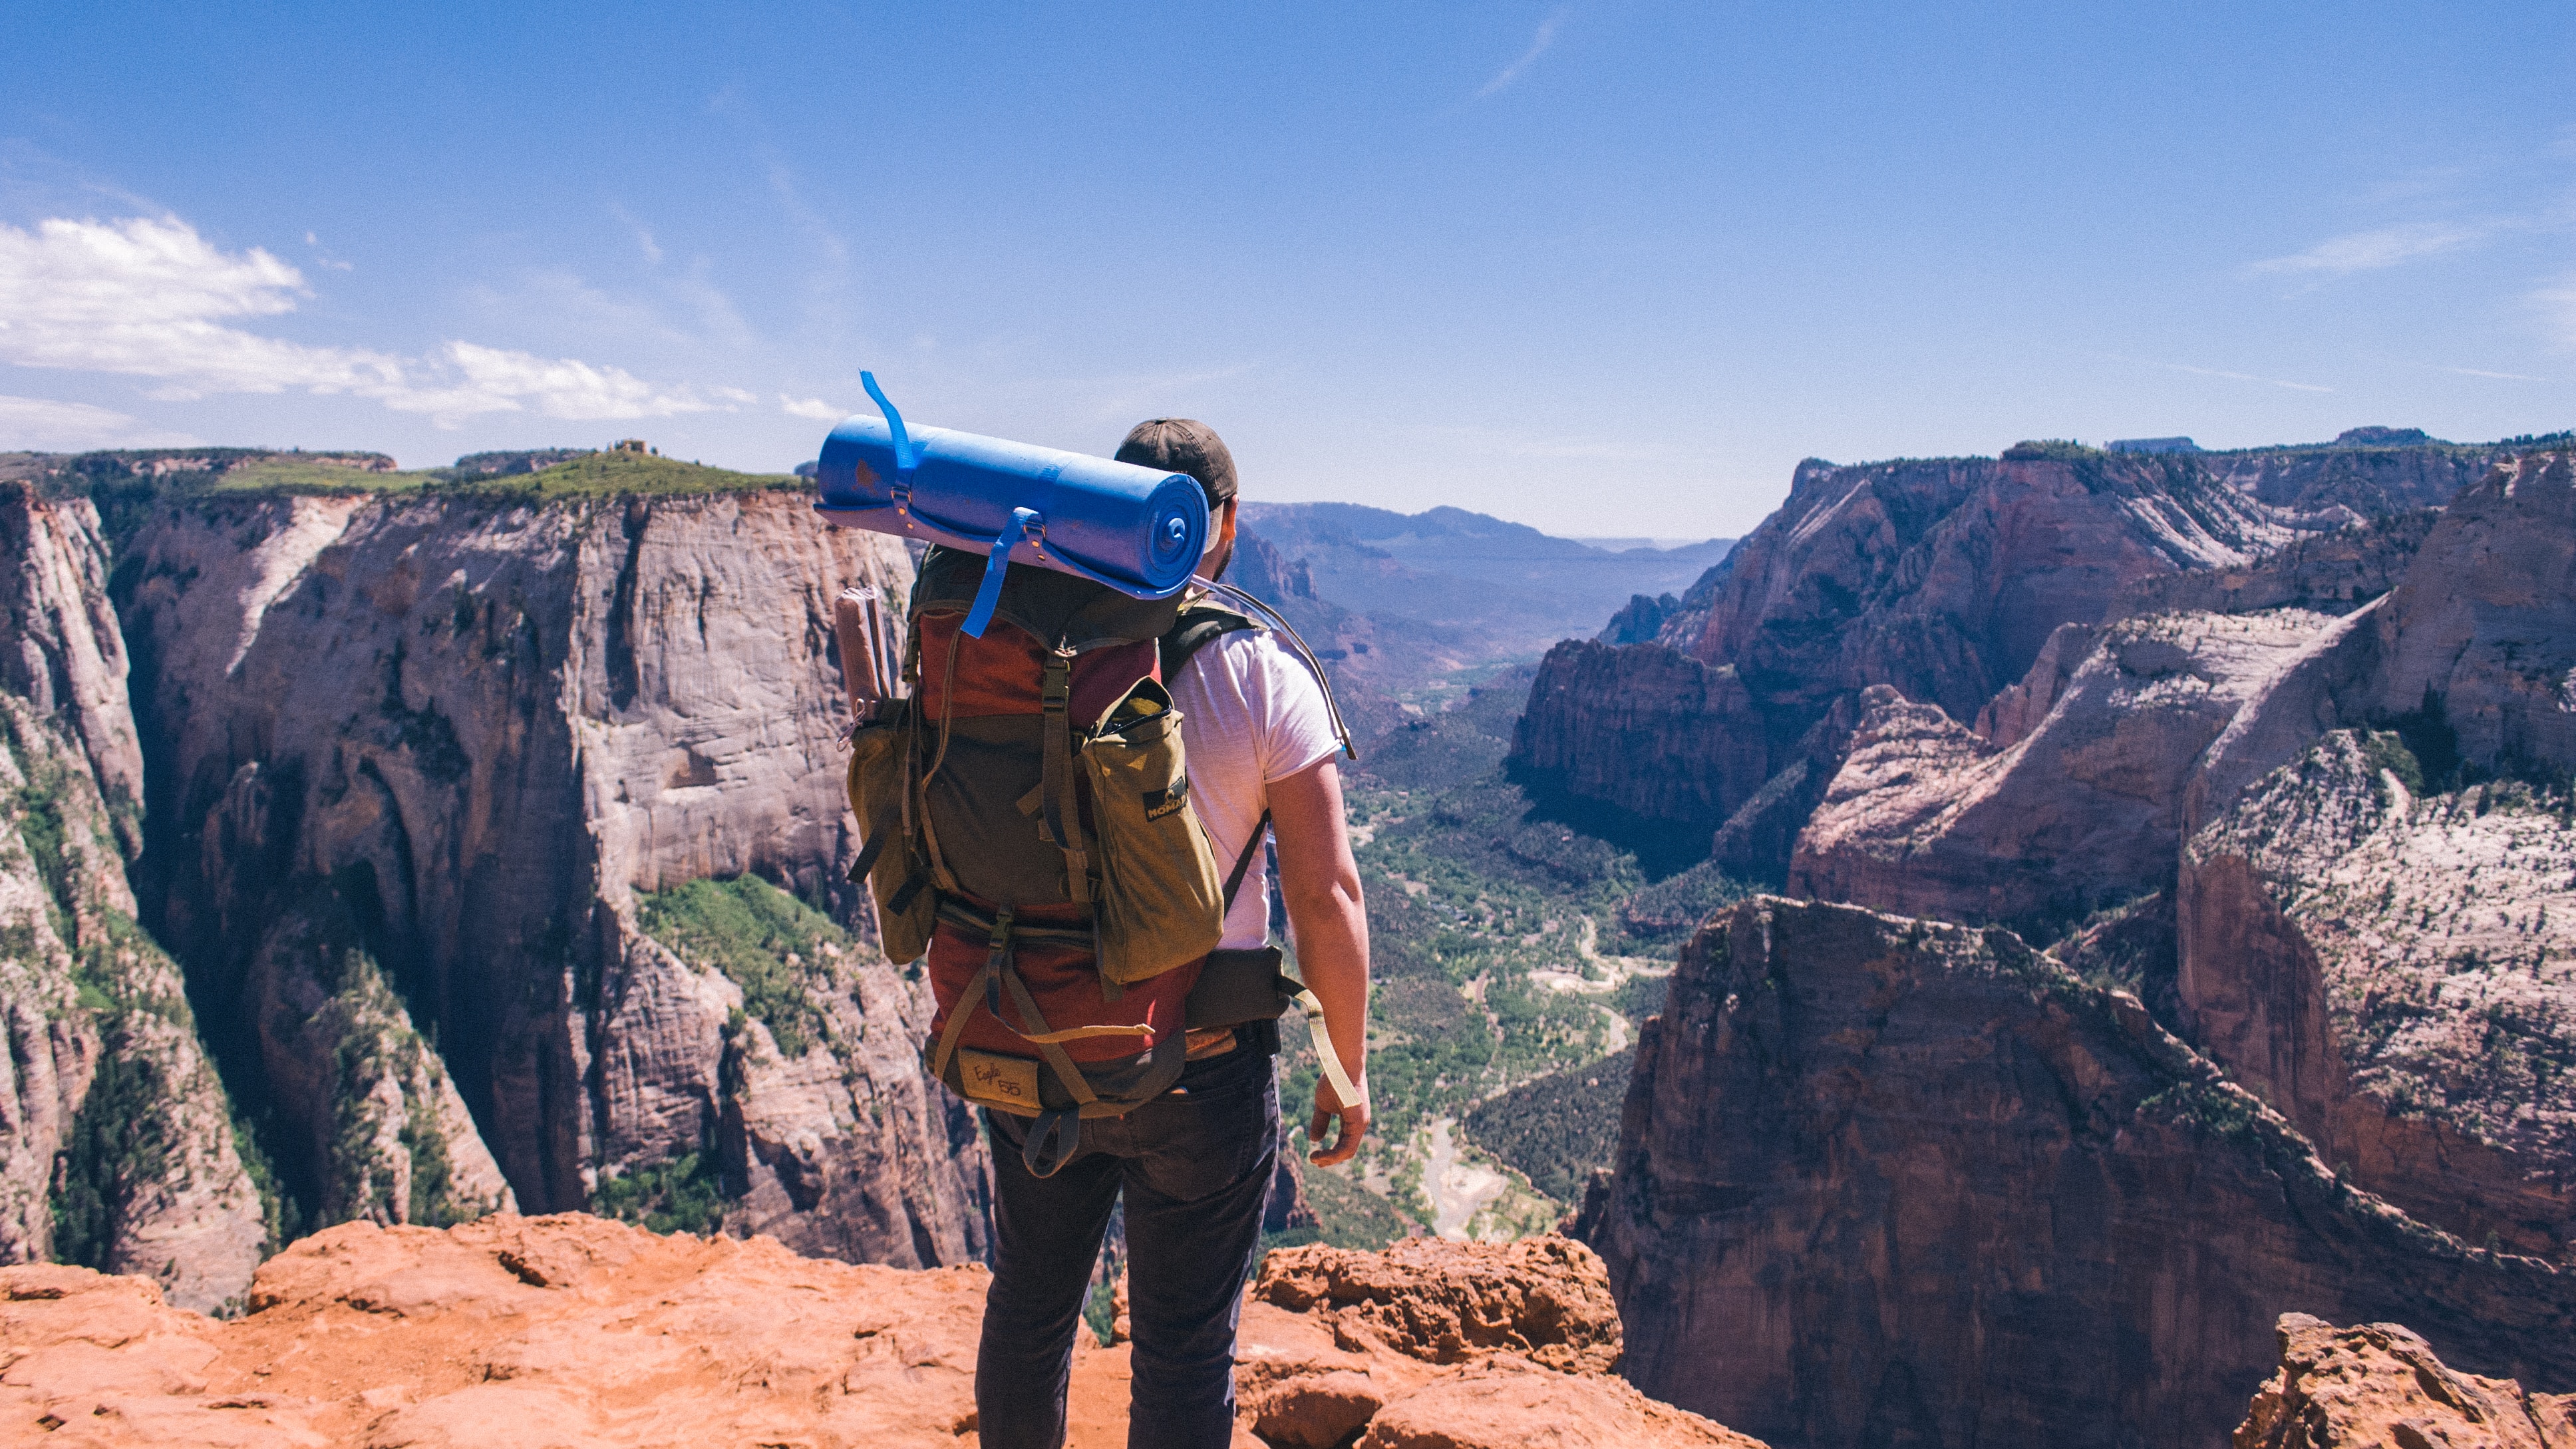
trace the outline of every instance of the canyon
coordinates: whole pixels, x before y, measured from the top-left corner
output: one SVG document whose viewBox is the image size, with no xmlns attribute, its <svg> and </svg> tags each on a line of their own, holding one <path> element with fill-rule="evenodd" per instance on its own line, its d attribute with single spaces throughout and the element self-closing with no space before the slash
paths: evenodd
<svg viewBox="0 0 2576 1449">
<path fill-rule="evenodd" d="M 1410 588 L 1418 560 L 1294 531 L 1246 535 L 1240 578 L 1328 646 L 1364 751 L 1349 775 L 1384 1012 L 1371 1059 L 1389 1130 L 1349 1173 L 1287 1172 L 1247 1323 L 1313 1350 L 1294 1373 L 1245 1361 L 1246 1443 L 1517 1444 L 1531 1421 L 1615 1425 L 1603 1442 L 1958 1445 L 2404 1442 L 2444 1415 L 2561 1433 L 2576 1303 L 2576 1019 L 2576 463 L 2565 450 L 2354 435 L 2327 447 L 2145 456 L 2033 442 L 1991 458 L 1800 466 L 1787 504 L 1683 593 L 1632 600 L 1600 632 L 1442 702 L 1468 661 L 1399 610 L 1346 608 L 1330 581 L 1363 566 Z M 208 452 L 0 460 L 0 544 L 17 567 L 0 673 L 8 818 L 0 865 L 11 1052 L 0 1098 L 0 1259 L 77 1262 L 121 1277 L 30 1278 L 27 1301 L 387 1326 L 542 1289 L 512 1241 L 580 1242 L 584 1343 L 633 1292 L 740 1271 L 832 1301 L 922 1301 L 917 1327 L 849 1339 L 922 1344 L 906 1389 L 852 1388 L 811 1434 L 856 1434 L 887 1403 L 953 1443 L 990 1169 L 972 1117 L 919 1075 L 925 987 L 883 956 L 852 887 L 828 601 L 843 583 L 909 588 L 903 549 L 814 527 L 792 482 L 581 454 L 423 477 L 371 459 Z M 437 1435 L 428 1408 L 471 1387 L 412 1382 L 380 1403 L 306 1387 L 279 1433 Z M 557 1376 L 527 1412 L 616 1442 L 655 1409 Z M 1082 1443 L 1119 1397 L 1113 1249 L 1075 1418 Z M 1520 1242 L 1499 1279 L 1434 1242 L 1368 1255 L 1414 1224 Z M 204 1413 L 253 1389 L 185 1368 L 132 1414 Z M 236 1327 L 174 1316 L 140 1332 L 186 1360 Z M 875 1385 L 858 1361 L 799 1360 L 779 1383 Z M 340 1285 L 313 1265 L 355 1255 L 419 1288 Z M 1495 1188 L 1464 1208 L 1422 1175 L 1433 1158 Z M 674 1316 L 674 1354 L 736 1318 Z M 1292 1096 L 1314 1070 L 1294 1031 L 1283 1064 Z M 54 1330 L 17 1316 L 10 1351 Z"/>
<path fill-rule="evenodd" d="M 1766 898 L 1740 906 L 1699 933 L 1639 1046 L 1613 1175 L 1598 1187 L 1578 1229 L 1607 1259 L 1629 1336 L 1628 1378 L 1645 1391 L 1775 1443 L 2212 1443 L 2224 1437 L 2274 1361 L 2273 1326 L 2283 1312 L 2405 1322 L 2456 1364 L 2542 1386 L 2576 1383 L 2576 1275 L 2555 1264 L 2462 1241 L 2340 1177 L 2287 1119 L 2156 1022 L 2133 994 L 2091 984 L 2006 931 L 1897 917 L 1855 906 Z"/>
</svg>

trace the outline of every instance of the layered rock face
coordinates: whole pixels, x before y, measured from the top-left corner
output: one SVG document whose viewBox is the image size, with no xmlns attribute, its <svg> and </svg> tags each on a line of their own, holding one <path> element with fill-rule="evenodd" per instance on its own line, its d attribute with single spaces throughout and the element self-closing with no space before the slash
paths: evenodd
<svg viewBox="0 0 2576 1449">
<path fill-rule="evenodd" d="M 2421 507 L 2502 455 L 2492 450 L 2351 449 L 2254 454 L 2149 456 L 2026 447 L 1996 459 L 1910 461 L 1854 467 L 1802 463 L 1787 501 L 1665 617 L 1658 643 L 1729 677 L 1722 683 L 1658 664 L 1660 696 L 1605 698 L 1597 684 L 1619 672 L 1585 647 L 1561 644 L 1542 668 L 1513 763 L 1525 776 L 1617 818 L 1706 834 L 1747 808 L 1781 818 L 1742 821 L 1718 850 L 1729 869 L 1779 880 L 1795 834 L 1840 763 L 1860 690 L 1883 684 L 1964 724 L 2033 667 L 2056 629 L 2120 616 L 2123 598 L 2167 574 L 2238 567 L 2306 536 L 2333 532 L 2393 506 Z M 1625 762 L 1658 757 L 1646 780 L 1627 781 Z"/>
<path fill-rule="evenodd" d="M 227 1096 L 200 1048 L 179 969 L 137 926 L 125 865 L 139 847 L 140 757 L 126 701 L 126 660 L 105 591 L 97 516 L 86 502 L 48 502 L 19 482 L 0 485 L 0 570 L 13 580 L 9 614 L 0 625 L 0 1006 L 8 1042 L 0 1060 L 0 1262 L 59 1257 L 152 1277 L 174 1303 L 211 1310 L 244 1291 L 269 1231 L 261 1199 L 235 1143 Z"/>
<path fill-rule="evenodd" d="M 686 1158 L 721 1159 L 724 1188 L 746 1222 L 811 1250 L 914 1266 L 980 1256 L 983 1162 L 970 1117 L 922 1079 L 914 1058 L 927 995 L 864 943 L 790 966 L 821 1031 L 785 1034 L 710 960 L 689 960 L 638 928 L 637 895 L 750 872 L 854 923 L 867 919 L 843 874 L 856 849 L 840 788 L 842 707 L 828 603 L 843 585 L 868 582 L 901 598 L 910 572 L 899 545 L 817 525 L 795 491 L 703 495 L 577 497 L 550 503 L 476 493 L 165 502 L 141 521 L 119 561 L 113 590 L 135 658 L 150 811 L 147 895 L 220 1039 L 245 1043 L 241 1075 L 282 1122 L 280 1169 L 329 1218 L 448 1222 L 502 1205 L 579 1206 L 609 1178 Z"/>
<path fill-rule="evenodd" d="M 2250 568 L 2171 577 L 2135 592 L 2128 604 L 2251 606 L 2246 614 L 2186 608 L 2061 630 L 2023 682 L 1987 705 L 1973 734 L 1932 706 L 1878 696 L 1825 800 L 1799 839 L 1791 881 L 1807 894 L 1956 919 L 2007 921 L 2055 935 L 2088 911 L 2161 891 L 2175 923 L 2173 1019 L 2200 1048 L 2268 1097 L 2357 1182 L 2466 1237 L 2557 1257 L 2576 1239 L 2576 1148 L 2561 1064 L 2576 1060 L 2576 903 L 2563 899 L 2576 845 L 2561 780 L 2576 761 L 2562 689 L 2576 667 L 2576 511 L 2566 455 L 2538 455 L 2495 472 L 2436 521 L 2420 514 L 2302 544 Z"/>
<path fill-rule="evenodd" d="M 2467 1236 L 2557 1258 L 2576 1242 L 2576 1097 L 2563 1067 L 2576 1053 L 2576 836 L 2560 805 L 2535 802 L 2527 788 L 2492 783 L 2418 801 L 2386 766 L 2391 737 L 2337 730 L 2292 765 L 2270 773 L 2189 845 L 2181 894 L 2181 998 L 2189 1027 L 2209 1052 L 2262 1090 L 2355 1177 L 2419 1215 Z"/>
<path fill-rule="evenodd" d="M 1628 1328 L 1626 1376 L 1643 1391 L 1767 1438 L 1813 1445 L 2087 1442 L 2198 1445 L 2224 1437 L 2274 1361 L 2273 1323 L 2288 1310 L 2414 1324 L 2449 1362 L 2549 1391 L 2576 1387 L 2576 1280 L 2547 1262 L 2477 1249 L 2341 1179 L 2290 1123 L 2155 1023 L 2134 997 L 2089 986 L 2008 934 L 1773 898 L 1747 903 L 1707 928 L 1687 949 L 1666 1009 L 1641 1035 L 1615 1178 L 1590 1215 Z"/>
<path fill-rule="evenodd" d="M 2284 607 L 2251 614 L 2179 613 L 2060 628 L 2026 679 L 1987 708 L 1984 733 L 1965 729 L 1935 705 L 1911 703 L 1886 686 L 1873 686 L 1844 763 L 1796 843 L 1789 876 L 1792 893 L 1960 920 L 2070 923 L 2097 909 L 2171 886 L 2176 872 L 2187 784 L 2202 755 L 2248 702 L 2314 643 L 2333 617 Z"/>
<path fill-rule="evenodd" d="M 2561 453 L 2519 460 L 2464 494 L 2431 531 L 2402 585 L 2282 673 L 2209 751 L 2185 802 L 2195 818 L 2178 881 L 2181 998 L 2189 1028 L 2208 1051 L 2253 1083 L 2372 1188 L 2461 1233 L 2555 1255 L 2576 1243 L 2576 1106 L 2561 1078 L 2576 1049 L 2576 908 L 2564 895 L 2576 848 L 2563 781 L 2576 763 L 2576 603 L 2576 471 Z"/>
<path fill-rule="evenodd" d="M 1815 755 L 1838 756 L 1841 740 L 1805 738 L 1837 703 L 1876 683 L 1965 719 L 2029 667 L 2060 623 L 2098 621 L 2123 589 L 2151 574 L 2237 563 L 2295 537 L 2294 519 L 2163 459 L 2083 462 L 1971 459 L 1840 468 L 1812 461 L 1798 468 L 1789 499 L 1724 561 L 1707 589 L 1667 621 L 1659 646 L 1687 658 L 1655 659 L 1650 680 L 1603 658 L 1608 646 L 1561 644 L 1542 666 L 1512 759 L 1528 777 L 1660 826 L 1710 834 L 1770 780 Z M 1809 766 L 1807 808 L 1833 763 Z M 1647 781 L 1629 779 L 1637 760 L 1659 762 Z"/>
<path fill-rule="evenodd" d="M 773 1241 L 665 1237 L 575 1214 L 528 1220 L 504 1215 L 446 1231 L 352 1223 L 309 1238 L 262 1266 L 247 1319 L 223 1325 L 166 1307 L 149 1282 L 51 1266 L 0 1270 L 0 1424 L 71 1444 L 583 1446 L 723 1442 L 850 1447 L 973 1444 L 973 1368 L 987 1274 L 978 1266 L 916 1272 L 799 1258 Z M 1372 1449 L 1759 1449 L 1757 1442 L 1642 1395 L 1605 1371 L 1618 1357 L 1619 1329 L 1599 1260 L 1578 1244 L 1548 1239 L 1503 1249 L 1437 1244 L 1377 1256 L 1310 1247 L 1274 1255 L 1244 1307 L 1238 1445 L 1296 1449 L 1358 1443 Z M 1126 1442 L 1127 1350 L 1078 1338 L 1068 1416 L 1074 1449 L 1111 1449 Z"/>
</svg>

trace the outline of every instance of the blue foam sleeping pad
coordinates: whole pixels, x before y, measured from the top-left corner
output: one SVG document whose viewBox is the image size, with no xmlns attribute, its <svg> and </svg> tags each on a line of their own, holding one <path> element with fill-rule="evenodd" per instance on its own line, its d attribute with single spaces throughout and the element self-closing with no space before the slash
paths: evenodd
<svg viewBox="0 0 2576 1449">
<path fill-rule="evenodd" d="M 1185 588 L 1207 544 L 1209 519 L 1204 492 L 1191 476 L 947 429 L 908 429 L 869 373 L 861 377 L 885 416 L 852 415 L 827 436 L 817 467 L 818 512 L 831 523 L 983 552 L 990 559 L 978 598 L 963 627 L 979 638 L 997 601 L 1006 560 L 1081 576 L 1141 599 L 1166 599 Z"/>
</svg>

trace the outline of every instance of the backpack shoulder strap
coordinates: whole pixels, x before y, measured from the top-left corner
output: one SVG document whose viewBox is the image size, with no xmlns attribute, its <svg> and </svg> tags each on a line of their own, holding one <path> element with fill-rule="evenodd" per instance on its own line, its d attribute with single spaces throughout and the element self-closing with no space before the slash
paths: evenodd
<svg viewBox="0 0 2576 1449">
<path fill-rule="evenodd" d="M 1323 665 L 1285 617 L 1259 598 L 1231 585 L 1211 582 L 1206 585 L 1209 594 L 1193 601 L 1181 617 L 1185 625 L 1196 610 L 1243 621 L 1234 627 L 1263 628 L 1285 638 L 1293 652 L 1303 661 L 1322 693 L 1331 723 L 1345 755 L 1356 762 L 1357 754 L 1349 728 L 1344 721 Z M 1165 679 L 1171 679 L 1175 660 L 1166 635 L 1163 671 Z M 1219 629 L 1189 646 L 1194 649 L 1229 629 Z M 1219 599 L 1242 608 L 1239 613 L 1211 601 Z"/>
<path fill-rule="evenodd" d="M 1192 601 L 1181 609 L 1174 624 L 1157 641 L 1161 677 L 1168 682 L 1202 648 L 1228 633 L 1256 630 L 1260 625 L 1247 615 L 1200 598 Z"/>
</svg>

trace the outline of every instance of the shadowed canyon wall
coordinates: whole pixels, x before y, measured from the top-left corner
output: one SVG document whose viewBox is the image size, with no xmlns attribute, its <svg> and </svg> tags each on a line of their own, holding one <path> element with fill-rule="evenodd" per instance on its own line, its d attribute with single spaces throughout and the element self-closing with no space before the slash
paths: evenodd
<svg viewBox="0 0 2576 1449">
<path fill-rule="evenodd" d="M 267 1234 L 350 1218 L 444 1224 L 500 1208 L 587 1207 L 632 1178 L 647 1203 L 694 1193 L 691 1225 L 768 1232 L 806 1252 L 919 1267 L 982 1257 L 986 1164 L 970 1115 L 922 1079 L 915 1057 L 928 990 L 880 957 L 845 871 L 855 853 L 841 796 L 843 708 L 827 605 L 845 583 L 908 591 L 912 569 L 900 545 L 820 526 L 796 489 L 545 493 L 529 489 L 122 496 L 112 539 L 89 501 L 19 485 L 0 521 L 18 566 L 4 677 L 19 777 L 45 782 L 28 878 L 57 904 L 21 903 L 29 940 L 10 939 L 16 1103 L 0 1119 L 11 1258 L 57 1255 L 47 1181 L 94 1077 L 153 1019 L 171 1023 L 151 1069 L 211 1117 L 161 1135 L 210 1165 L 176 1175 L 226 1203 L 237 1250 L 201 1255 L 210 1286 L 173 1295 L 209 1307 L 241 1291 Z M 770 933 L 752 966 L 669 925 L 700 883 L 741 878 L 772 917 L 801 912 L 797 930 Z M 266 1152 L 241 1159 L 224 1089 L 196 1047 L 199 1020 Z M 175 1210 L 109 1206 L 98 1231 L 164 1232 Z M 87 1246 L 73 1256 L 123 1270 L 133 1258 Z M 131 957 L 113 981 L 84 962 Z M 22 838 L 33 786 L 18 785 Z"/>
<path fill-rule="evenodd" d="M 1761 898 L 1712 923 L 1687 949 L 1665 1010 L 1641 1035 L 1614 1180 L 1588 1209 L 1587 1231 L 1610 1265 L 1629 1339 L 1628 1377 L 1645 1391 L 1769 1440 L 1810 1446 L 2023 1444 L 2198 1445 L 2221 1442 L 2275 1361 L 2273 1322 L 2286 1311 L 2408 1323 L 2455 1365 L 2555 1392 L 2576 1386 L 2576 1277 L 2535 1259 L 2477 1250 L 2339 1179 L 2294 1127 L 2154 1022 L 2134 997 L 2090 986 L 2006 932 L 1907 920 L 1852 907 Z"/>
</svg>

